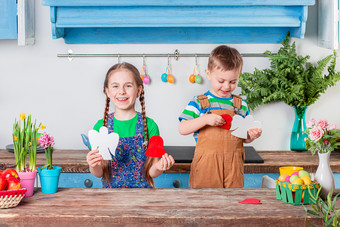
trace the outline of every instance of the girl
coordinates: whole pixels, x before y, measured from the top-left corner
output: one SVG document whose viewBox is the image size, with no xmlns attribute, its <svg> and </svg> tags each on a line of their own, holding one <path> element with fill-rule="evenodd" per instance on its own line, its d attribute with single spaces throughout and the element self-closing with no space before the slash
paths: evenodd
<svg viewBox="0 0 340 227">
<path fill-rule="evenodd" d="M 144 153 L 146 149 L 148 139 L 154 135 L 159 135 L 158 126 L 152 119 L 146 117 L 145 110 L 143 83 L 138 70 L 132 65 L 128 63 L 122 63 L 112 66 L 107 72 L 104 84 L 104 92 L 106 96 L 106 105 L 104 113 L 104 118 L 98 121 L 93 128 L 98 131 L 101 126 L 107 126 L 109 133 L 114 132 L 119 134 L 119 142 L 116 151 L 116 155 L 109 161 L 104 161 L 98 150 L 99 149 L 91 150 L 87 155 L 87 160 L 91 173 L 95 176 L 102 179 L 103 187 L 108 188 L 129 187 L 138 188 L 147 188 L 154 187 L 153 178 L 157 177 L 162 174 L 164 170 L 170 169 L 174 163 L 174 158 L 170 155 L 166 154 L 161 158 L 154 158 L 146 157 Z M 135 103 L 138 96 L 140 101 L 142 109 L 142 114 L 135 111 Z M 110 114 L 109 113 L 110 100 L 115 107 L 115 112 Z"/>
</svg>

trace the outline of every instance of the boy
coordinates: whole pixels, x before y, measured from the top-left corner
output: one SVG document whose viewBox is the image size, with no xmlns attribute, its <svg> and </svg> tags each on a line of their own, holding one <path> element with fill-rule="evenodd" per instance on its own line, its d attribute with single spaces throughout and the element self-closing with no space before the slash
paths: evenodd
<svg viewBox="0 0 340 227">
<path fill-rule="evenodd" d="M 226 114 L 232 116 L 238 114 L 244 117 L 249 114 L 248 108 L 246 102 L 239 96 L 231 94 L 236 88 L 239 76 L 241 74 L 243 62 L 241 55 L 236 49 L 223 45 L 214 48 L 209 57 L 208 68 L 206 71 L 207 78 L 211 83 L 211 89 L 203 95 L 195 96 L 189 103 L 179 118 L 180 122 L 179 129 L 180 134 L 186 135 L 194 132 L 194 137 L 197 143 L 193 160 L 191 166 L 191 171 L 189 181 L 189 188 L 242 188 L 244 185 L 244 158 L 245 154 L 244 150 L 243 143 L 249 143 L 260 136 L 262 132 L 261 129 L 248 129 L 248 137 L 246 140 L 233 136 L 230 131 L 216 126 L 221 126 L 225 124 L 225 119 L 219 115 Z"/>
</svg>

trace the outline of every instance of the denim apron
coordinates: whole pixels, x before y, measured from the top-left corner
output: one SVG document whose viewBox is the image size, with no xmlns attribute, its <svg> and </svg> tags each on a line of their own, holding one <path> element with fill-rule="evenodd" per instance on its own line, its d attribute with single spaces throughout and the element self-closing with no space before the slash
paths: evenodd
<svg viewBox="0 0 340 227">
<path fill-rule="evenodd" d="M 141 113 L 137 113 L 138 115 L 137 120 L 136 131 L 135 136 L 129 137 L 120 137 L 118 145 L 116 151 L 115 156 L 112 155 L 112 160 L 108 161 L 111 167 L 110 180 L 110 184 L 103 180 L 103 188 L 151 188 L 146 179 L 144 175 L 143 167 L 146 159 L 145 152 L 143 148 L 143 119 Z M 109 133 L 112 133 L 114 128 L 114 113 L 110 113 L 108 117 L 108 121 L 107 126 Z"/>
</svg>

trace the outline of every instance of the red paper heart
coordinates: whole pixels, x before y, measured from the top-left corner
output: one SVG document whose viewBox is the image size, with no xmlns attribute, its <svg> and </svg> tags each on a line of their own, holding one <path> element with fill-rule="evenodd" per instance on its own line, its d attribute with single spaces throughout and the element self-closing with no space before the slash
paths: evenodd
<svg viewBox="0 0 340 227">
<path fill-rule="evenodd" d="M 262 204 L 259 199 L 253 198 L 248 198 L 242 201 L 239 201 L 239 203 L 246 204 Z"/>
<path fill-rule="evenodd" d="M 166 153 L 164 149 L 164 144 L 163 140 L 160 136 L 156 135 L 155 135 L 150 138 L 147 150 L 145 153 L 146 156 L 153 157 L 161 157 Z"/>
<path fill-rule="evenodd" d="M 229 130 L 231 126 L 230 124 L 232 121 L 232 117 L 230 115 L 226 114 L 221 114 L 223 115 L 219 115 L 224 118 L 226 122 L 224 125 L 218 126 L 218 127 Z"/>
</svg>

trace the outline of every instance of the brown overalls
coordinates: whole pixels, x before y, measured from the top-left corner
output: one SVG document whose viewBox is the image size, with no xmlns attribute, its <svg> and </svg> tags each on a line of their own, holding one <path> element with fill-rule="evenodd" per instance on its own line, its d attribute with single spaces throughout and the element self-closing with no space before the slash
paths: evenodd
<svg viewBox="0 0 340 227">
<path fill-rule="evenodd" d="M 243 139 L 231 135 L 231 131 L 217 127 L 207 125 L 199 130 L 198 140 L 196 146 L 194 157 L 191 166 L 191 171 L 189 179 L 189 188 L 242 188 L 244 185 L 244 163 L 245 153 L 243 145 Z M 236 110 L 241 108 L 242 100 L 240 96 L 233 95 L 233 105 L 235 110 L 209 110 L 207 114 L 210 112 L 218 115 L 227 114 L 233 117 Z M 198 98 L 202 108 L 210 108 L 210 103 L 205 95 L 199 95 Z"/>
</svg>

